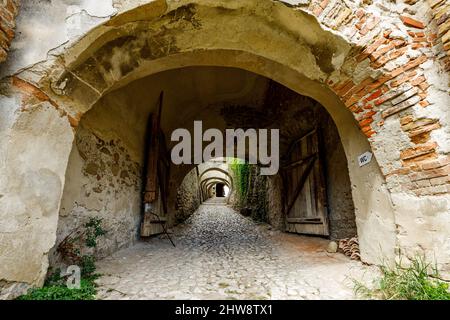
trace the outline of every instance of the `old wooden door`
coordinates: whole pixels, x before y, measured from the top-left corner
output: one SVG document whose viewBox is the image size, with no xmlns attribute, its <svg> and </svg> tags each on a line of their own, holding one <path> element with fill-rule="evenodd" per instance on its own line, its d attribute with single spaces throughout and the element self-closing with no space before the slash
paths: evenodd
<svg viewBox="0 0 450 320">
<path fill-rule="evenodd" d="M 148 123 L 147 137 L 148 139 L 146 177 L 144 193 L 144 217 L 141 226 L 141 236 L 143 237 L 161 233 L 165 230 L 165 224 L 167 220 L 167 200 L 169 189 L 169 171 L 170 165 L 165 141 L 165 137 L 160 124 L 161 120 L 163 97 L 162 92 L 159 99 L 159 104 L 155 113 L 150 115 Z"/>
<path fill-rule="evenodd" d="M 329 229 L 326 202 L 326 194 L 323 169 L 321 158 L 319 135 L 318 129 L 314 129 L 290 145 L 286 157 L 286 163 L 282 168 L 282 174 L 285 191 L 285 204 L 286 227 L 288 232 L 317 235 L 329 235 Z"/>
</svg>

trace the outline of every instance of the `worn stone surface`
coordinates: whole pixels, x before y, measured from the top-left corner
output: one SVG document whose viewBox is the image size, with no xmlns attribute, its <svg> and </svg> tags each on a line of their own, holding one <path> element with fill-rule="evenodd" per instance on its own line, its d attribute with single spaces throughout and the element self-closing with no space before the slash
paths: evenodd
<svg viewBox="0 0 450 320">
<path fill-rule="evenodd" d="M 61 263 L 63 259 L 56 250 L 61 241 L 75 230 L 82 227 L 91 218 L 102 218 L 102 226 L 107 232 L 93 253 L 97 257 L 103 257 L 119 249 L 131 245 L 138 237 L 138 230 L 141 214 L 141 200 L 140 193 L 142 181 L 142 169 L 141 164 L 132 160 L 120 139 L 102 139 L 88 128 L 80 126 L 77 131 L 74 147 L 69 158 L 70 167 L 66 174 L 66 182 L 63 194 L 59 216 L 57 237 L 55 245 L 52 251 L 51 265 Z"/>
<path fill-rule="evenodd" d="M 199 182 L 197 174 L 197 169 L 192 169 L 186 176 L 183 180 L 180 186 L 177 190 L 177 201 L 175 207 L 176 208 L 175 219 L 176 223 L 182 222 L 188 218 L 197 209 L 201 202 L 200 195 Z"/>
<path fill-rule="evenodd" d="M 174 248 L 164 236 L 138 243 L 134 247 L 120 251 L 98 263 L 98 271 L 104 275 L 97 281 L 99 285 L 98 298 L 103 299 L 354 299 L 352 279 L 367 281 L 377 274 L 375 267 L 369 267 L 350 260 L 342 254 L 326 254 L 327 241 L 321 239 L 282 234 L 276 231 L 271 231 L 266 224 L 257 224 L 251 220 L 240 215 L 231 208 L 212 200 L 204 204 L 186 222 L 175 229 L 172 237 L 176 245 Z"/>
<path fill-rule="evenodd" d="M 10 49 L 8 60 L 0 65 L 1 88 L 0 105 L 0 212 L 2 218 L 0 252 L 0 280 L 40 285 L 47 270 L 47 256 L 56 239 L 57 220 L 74 132 L 82 117 L 101 99 L 122 88 L 124 106 L 130 106 L 138 95 L 131 89 L 137 80 L 171 69 L 203 65 L 239 68 L 265 76 L 321 103 L 330 114 L 337 127 L 347 159 L 362 259 L 372 263 L 392 259 L 400 252 L 410 257 L 419 252 L 437 260 L 442 270 L 450 270 L 448 247 L 449 168 L 450 132 L 448 74 L 445 70 L 448 60 L 448 1 L 345 1 L 341 0 L 261 1 L 155 0 L 103 1 L 65 0 L 57 1 L 32 0 L 24 2 L 16 22 L 16 37 Z M 203 103 L 180 104 L 171 111 L 180 119 L 190 121 L 211 111 L 207 100 Z M 375 154 L 372 163 L 360 168 L 356 157 L 369 150 Z M 147 84 L 144 89 L 147 106 L 155 100 L 159 93 Z M 143 138 L 138 133 L 130 142 L 130 156 L 136 155 Z M 191 168 L 175 168 L 172 185 L 181 179 Z M 126 120 L 118 128 L 134 129 Z M 421 209 L 414 220 L 410 214 L 417 208 Z M 209 119 L 214 119 L 217 113 L 211 112 Z"/>
</svg>

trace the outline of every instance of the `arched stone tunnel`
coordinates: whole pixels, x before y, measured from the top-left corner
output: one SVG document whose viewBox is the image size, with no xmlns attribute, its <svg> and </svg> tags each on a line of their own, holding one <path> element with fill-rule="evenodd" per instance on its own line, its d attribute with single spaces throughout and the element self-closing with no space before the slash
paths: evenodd
<svg viewBox="0 0 450 320">
<path fill-rule="evenodd" d="M 151 115 L 160 114 L 161 144 L 165 145 L 167 159 L 174 142 L 169 138 L 174 129 L 185 128 L 194 135 L 194 121 L 202 121 L 203 129 L 251 128 L 280 130 L 281 168 L 279 174 L 267 177 L 253 176 L 255 199 L 265 199 L 266 222 L 279 230 L 305 234 L 316 234 L 333 239 L 358 235 L 362 262 L 377 264 L 382 260 L 393 261 L 398 254 L 411 259 L 418 251 L 436 259 L 444 274 L 449 268 L 448 118 L 444 110 L 449 99 L 434 80 L 441 69 L 440 65 L 429 66 L 433 48 L 414 46 L 409 28 L 376 14 L 384 23 L 367 25 L 364 6 L 356 13 L 341 1 L 334 1 L 342 18 L 329 20 L 314 0 L 294 7 L 282 1 L 158 1 L 131 2 L 82 36 L 60 48 L 45 61 L 12 74 L 10 64 L 5 64 L 1 89 L 6 115 L 0 127 L 1 172 L 0 209 L 6 221 L 1 230 L 0 280 L 20 291 L 43 283 L 48 266 L 59 263 L 58 246 L 65 237 L 93 216 L 102 216 L 108 233 L 94 254 L 105 257 L 136 242 L 141 237 L 163 232 L 161 222 L 167 229 L 187 219 L 209 198 L 213 184 L 221 183 L 230 189 L 229 202 L 236 198 L 236 180 L 227 162 L 179 165 L 166 161 L 167 170 L 158 177 L 150 207 L 161 224 L 146 225 L 148 172 L 150 167 L 148 124 Z M 311 164 L 312 176 L 303 178 L 303 171 L 292 168 L 306 161 L 312 151 L 315 161 Z M 368 151 L 373 155 L 372 161 L 361 167 L 357 158 Z M 306 207 L 322 213 L 322 218 L 302 216 Z M 366 35 L 358 32 L 357 23 L 368 28 Z M 415 73 L 410 80 L 402 78 L 405 72 Z M 410 208 L 420 208 L 413 215 Z"/>
</svg>

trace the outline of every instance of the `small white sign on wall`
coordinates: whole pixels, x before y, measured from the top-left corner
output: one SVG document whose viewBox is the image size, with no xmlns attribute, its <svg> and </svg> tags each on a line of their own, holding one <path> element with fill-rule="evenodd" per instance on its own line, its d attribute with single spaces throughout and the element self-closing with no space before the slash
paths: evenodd
<svg viewBox="0 0 450 320">
<path fill-rule="evenodd" d="M 368 151 L 364 153 L 359 156 L 358 157 L 358 162 L 360 167 L 366 165 L 371 162 L 372 157 L 372 153 Z"/>
</svg>

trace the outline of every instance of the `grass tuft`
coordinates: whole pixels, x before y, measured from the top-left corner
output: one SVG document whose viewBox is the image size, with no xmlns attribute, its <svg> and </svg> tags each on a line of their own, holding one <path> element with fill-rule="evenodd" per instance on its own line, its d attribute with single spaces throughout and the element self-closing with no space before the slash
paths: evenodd
<svg viewBox="0 0 450 320">
<path fill-rule="evenodd" d="M 381 266 L 381 270 L 382 274 L 381 278 L 377 280 L 374 287 L 370 288 L 358 281 L 354 280 L 354 291 L 357 296 L 375 299 L 400 300 L 450 300 L 449 285 L 439 279 L 439 274 L 436 268 L 427 263 L 423 257 L 416 257 L 407 268 L 401 267 L 401 263 L 396 263 L 394 267 Z"/>
</svg>

